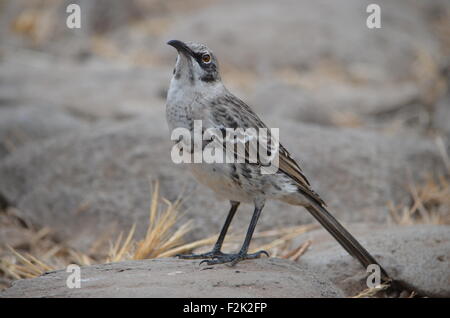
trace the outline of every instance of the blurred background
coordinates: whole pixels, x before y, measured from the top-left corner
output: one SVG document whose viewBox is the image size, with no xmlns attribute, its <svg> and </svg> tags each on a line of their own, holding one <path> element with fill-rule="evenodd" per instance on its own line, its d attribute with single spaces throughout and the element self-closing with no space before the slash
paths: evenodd
<svg viewBox="0 0 450 318">
<path fill-rule="evenodd" d="M 446 0 L 376 0 L 381 8 L 381 29 L 369 29 L 366 25 L 368 5 L 375 1 L 287 0 L 280 1 L 194 0 L 71 0 L 0 0 L 0 288 L 9 286 L 13 279 L 32 277 L 72 262 L 87 264 L 131 258 L 172 256 L 183 244 L 197 242 L 183 249 L 203 248 L 214 241 L 210 236 L 218 232 L 227 212 L 228 204 L 216 200 L 209 190 L 197 184 L 184 169 L 171 163 L 169 133 L 165 120 L 165 99 L 177 52 L 165 43 L 173 39 L 205 43 L 218 57 L 223 80 L 228 88 L 254 108 L 269 127 L 280 127 L 281 142 L 300 160 L 309 179 L 340 220 L 358 226 L 362 233 L 388 225 L 449 224 L 450 190 L 449 184 L 450 92 L 450 2 Z M 285 227 L 295 225 L 300 235 L 312 221 L 307 214 L 279 203 L 269 203 L 259 225 L 259 230 L 280 229 L 274 237 L 269 235 L 259 244 L 268 244 L 276 238 L 284 238 L 273 246 L 273 255 L 288 255 L 293 246 Z M 149 209 L 153 201 L 152 213 L 171 214 L 170 229 L 157 235 L 150 232 Z M 81 6 L 81 29 L 68 29 L 66 8 L 72 2 Z M 233 225 L 236 233 L 242 233 L 249 221 L 251 207 L 245 207 Z"/>
</svg>

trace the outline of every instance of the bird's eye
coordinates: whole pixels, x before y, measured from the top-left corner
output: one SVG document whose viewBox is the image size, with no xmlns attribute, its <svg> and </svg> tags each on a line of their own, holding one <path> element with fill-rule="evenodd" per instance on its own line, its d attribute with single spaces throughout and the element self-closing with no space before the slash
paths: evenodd
<svg viewBox="0 0 450 318">
<path fill-rule="evenodd" d="M 210 54 L 206 54 L 208 53 L 202 55 L 202 61 L 205 63 L 209 63 L 211 61 L 211 57 Z"/>
</svg>

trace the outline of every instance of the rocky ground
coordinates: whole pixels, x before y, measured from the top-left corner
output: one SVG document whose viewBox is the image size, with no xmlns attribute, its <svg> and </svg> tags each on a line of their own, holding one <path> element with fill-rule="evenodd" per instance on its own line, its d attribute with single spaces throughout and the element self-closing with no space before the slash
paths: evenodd
<svg viewBox="0 0 450 318">
<path fill-rule="evenodd" d="M 65 1 L 43 6 L 33 1 L 2 1 L 0 57 L 0 246 L 2 286 L 7 288 L 16 277 L 4 269 L 13 257 L 7 245 L 23 253 L 30 253 L 36 236 L 24 234 L 49 228 L 51 241 L 90 255 L 93 243 L 106 234 L 110 240 L 136 223 L 137 240 L 146 234 L 153 181 L 159 180 L 161 196 L 173 202 L 183 193 L 180 224 L 191 219 L 194 227 L 184 238 L 188 243 L 217 233 L 227 213 L 228 203 L 216 200 L 211 191 L 197 184 L 183 167 L 171 163 L 169 133 L 165 121 L 165 97 L 176 53 L 164 44 L 168 39 L 195 40 L 209 44 L 220 60 L 224 81 L 230 89 L 250 104 L 270 127 L 280 127 L 281 141 L 301 163 L 305 173 L 339 220 L 343 221 L 392 274 L 418 294 L 426 296 L 449 297 L 450 213 L 449 161 L 450 117 L 449 71 L 450 59 L 450 7 L 447 1 L 379 1 L 382 11 L 382 29 L 370 30 L 365 27 L 367 2 L 355 1 L 336 4 L 326 1 L 211 1 L 110 1 L 107 7 L 100 1 L 80 3 L 89 7 L 81 32 L 59 27 Z M 85 288 L 70 290 L 63 285 L 67 273 L 61 269 L 34 279 L 17 280 L 0 296 L 51 297 L 153 296 L 196 297 L 338 297 L 353 296 L 365 289 L 365 272 L 321 228 L 293 238 L 292 247 L 311 239 L 309 249 L 296 261 L 275 258 L 245 262 L 232 269 L 222 265 L 212 269 L 198 267 L 196 262 L 176 260 L 168 258 L 94 265 L 82 268 Z M 277 229 L 314 222 L 305 210 L 272 201 L 267 204 L 258 226 L 258 231 Z M 244 205 L 233 223 L 233 232 L 244 233 L 253 208 Z M 392 216 L 398 210 L 403 218 Z"/>
<path fill-rule="evenodd" d="M 328 236 L 324 235 L 323 231 L 316 230 L 307 235 L 313 240 L 313 248 L 297 262 L 278 258 L 263 258 L 256 260 L 240 262 L 235 268 L 224 265 L 213 266 L 201 265 L 197 261 L 168 258 L 138 261 L 130 261 L 81 267 L 81 288 L 68 289 L 66 283 L 71 273 L 64 270 L 48 272 L 35 279 L 21 280 L 14 282 L 12 287 L 0 293 L 0 297 L 189 297 L 347 297 L 354 296 L 365 289 L 366 275 L 359 265 Z M 420 226 L 396 228 L 392 227 L 368 232 L 369 226 L 351 227 L 383 265 L 389 273 L 406 286 L 404 292 L 395 296 L 409 296 L 412 289 L 421 296 L 436 297 L 450 297 L 449 281 L 450 275 L 448 268 L 450 244 L 448 233 L 448 226 Z M 420 250 L 420 258 L 416 256 Z"/>
</svg>

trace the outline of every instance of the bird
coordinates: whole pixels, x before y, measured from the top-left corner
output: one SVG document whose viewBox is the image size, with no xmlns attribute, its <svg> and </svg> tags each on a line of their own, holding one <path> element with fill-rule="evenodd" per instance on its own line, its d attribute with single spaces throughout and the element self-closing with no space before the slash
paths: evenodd
<svg viewBox="0 0 450 318">
<path fill-rule="evenodd" d="M 276 147 L 278 159 L 277 170 L 273 173 L 264 174 L 262 170 L 265 165 L 259 160 L 254 161 L 213 163 L 203 162 L 186 164 L 197 180 L 230 202 L 231 207 L 213 249 L 206 253 L 177 255 L 182 259 L 201 259 L 209 265 L 226 264 L 233 266 L 243 260 L 259 258 L 263 255 L 269 256 L 267 252 L 262 250 L 254 253 L 247 253 L 256 225 L 267 200 L 278 200 L 293 205 L 304 207 L 337 241 L 347 252 L 358 260 L 365 269 L 372 264 L 379 266 L 382 282 L 393 281 L 386 271 L 375 259 L 343 226 L 329 211 L 323 199 L 313 190 L 309 181 L 298 163 L 285 147 L 280 144 Z M 177 58 L 167 94 L 166 111 L 166 120 L 171 131 L 181 128 L 193 133 L 195 121 L 201 121 L 203 131 L 210 129 L 223 130 L 228 128 L 237 129 L 269 129 L 251 107 L 230 92 L 222 82 L 217 58 L 206 45 L 192 42 L 185 42 L 178 40 L 170 40 L 167 44 L 177 49 Z M 242 246 L 237 253 L 223 253 L 221 248 L 229 226 L 241 203 L 249 203 L 254 205 L 254 211 Z M 192 141 L 181 143 L 189 154 L 193 153 Z M 243 143 L 247 152 L 249 141 L 244 139 Z M 269 152 L 276 148 L 268 145 Z M 206 148 L 203 140 L 201 149 Z"/>
</svg>

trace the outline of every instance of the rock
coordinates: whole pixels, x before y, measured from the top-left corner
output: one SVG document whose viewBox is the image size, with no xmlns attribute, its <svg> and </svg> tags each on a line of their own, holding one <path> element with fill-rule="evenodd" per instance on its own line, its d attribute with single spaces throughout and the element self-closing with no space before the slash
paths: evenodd
<svg viewBox="0 0 450 318">
<path fill-rule="evenodd" d="M 423 89 L 420 82 L 431 66 L 438 65 L 446 56 L 439 51 L 440 44 L 430 24 L 432 20 L 427 12 L 432 9 L 444 12 L 447 5 L 438 6 L 434 0 L 423 4 L 418 1 L 380 1 L 382 25 L 381 29 L 369 29 L 366 25 L 368 1 L 348 0 L 344 4 L 325 1 L 307 1 L 285 0 L 282 4 L 268 0 L 242 1 L 235 0 L 215 3 L 182 16 L 166 33 L 165 39 L 175 38 L 181 40 L 202 42 L 212 49 L 223 66 L 225 82 L 229 82 L 234 93 L 242 86 L 249 86 L 248 99 L 255 108 L 270 109 L 272 115 L 282 115 L 285 119 L 331 126 L 361 126 L 381 129 L 403 127 L 415 129 L 426 128 L 427 109 L 420 102 Z M 167 59 L 167 48 L 160 46 L 158 50 L 160 56 Z M 240 70 L 235 74 L 229 70 L 234 68 Z M 232 18 L 233 28 L 228 27 Z"/>
<path fill-rule="evenodd" d="M 200 41 L 209 45 L 219 57 L 225 74 L 231 69 L 239 70 L 233 75 L 223 77 L 234 88 L 248 86 L 256 89 L 247 94 L 256 107 L 275 109 L 284 105 L 284 118 L 327 125 L 371 125 L 372 114 L 391 110 L 400 104 L 405 104 L 408 111 L 400 117 L 408 121 L 411 116 L 422 118 L 428 116 L 423 106 L 408 105 L 420 95 L 421 87 L 418 79 L 423 77 L 423 70 L 440 62 L 439 42 L 432 30 L 430 12 L 444 12 L 449 5 L 443 1 L 429 1 L 425 4 L 418 1 L 382 1 L 378 3 L 382 9 L 382 29 L 372 30 L 366 27 L 368 1 L 352 0 L 340 5 L 322 0 L 313 2 L 305 1 L 284 0 L 283 5 L 269 1 L 218 1 L 207 4 L 199 0 L 163 4 L 158 2 L 146 4 L 136 3 L 125 4 L 115 1 L 107 10 L 100 4 L 84 3 L 87 19 L 83 32 L 76 36 L 69 29 L 44 28 L 45 36 L 35 34 L 34 45 L 43 50 L 46 54 L 33 54 L 25 50 L 16 51 L 15 46 L 22 46 L 14 41 L 5 46 L 5 62 L 0 67 L 0 96 L 51 101 L 55 104 L 60 104 L 89 119 L 108 118 L 120 119 L 138 116 L 162 97 L 167 88 L 175 55 L 175 51 L 164 43 L 171 38 Z M 28 12 L 29 1 L 6 2 L 2 23 L 12 25 L 21 11 Z M 56 22 L 61 3 L 46 7 L 49 11 L 44 19 L 38 12 L 34 18 Z M 387 116 L 377 120 L 377 127 L 395 126 L 388 111 Z M 87 50 L 88 58 L 79 63 L 73 54 Z M 100 32 L 108 35 L 89 42 L 90 32 Z M 98 56 L 108 57 L 113 63 L 99 63 Z M 120 22 L 132 17 L 137 27 Z M 271 85 L 278 81 L 284 83 L 276 88 Z M 5 38 L 18 36 L 5 32 Z M 232 16 L 234 28 L 228 28 Z"/>
<path fill-rule="evenodd" d="M 39 144 L 17 150 L 6 160 L 5 177 L 15 183 L 7 185 L 0 191 L 11 205 L 17 206 L 22 213 L 24 218 L 40 226 L 51 226 L 60 237 L 73 237 L 74 241 L 80 240 L 90 244 L 104 232 L 111 231 L 116 223 L 122 224 L 121 229 L 128 230 L 133 222 L 142 223 L 139 229 L 143 231 L 146 225 L 151 193 L 150 187 L 150 172 L 156 178 L 162 175 L 168 175 L 170 150 L 168 143 L 162 140 L 161 134 L 149 133 L 146 122 L 141 122 L 141 126 L 130 129 L 125 134 L 121 125 L 102 126 L 87 132 L 47 140 Z M 49 151 L 47 159 L 43 159 L 43 147 Z M 163 131 L 155 122 L 152 127 L 159 131 Z M 149 174 L 148 167 L 158 167 L 158 169 L 151 169 Z M 157 160 L 162 160 L 162 164 L 157 164 Z M 25 158 L 19 154 L 25 153 Z M 129 191 L 135 194 L 128 195 Z"/>
<path fill-rule="evenodd" d="M 447 137 L 447 140 L 450 140 L 450 94 L 449 94 L 437 103 L 436 108 L 436 112 L 434 112 L 432 118 L 433 128 L 439 131 L 443 135 Z"/>
<path fill-rule="evenodd" d="M 87 128 L 88 124 L 75 117 L 54 107 L 39 105 L 31 106 L 18 106 L 4 107 L 0 108 L 0 159 L 25 144 L 55 136 L 59 136 L 68 132 L 77 131 Z"/>
<path fill-rule="evenodd" d="M 0 297 L 154 297 L 180 297 L 189 298 L 204 297 L 221 298 L 236 297 L 342 297 L 341 291 L 328 281 L 316 276 L 313 269 L 309 269 L 287 260 L 277 259 L 261 259 L 241 262 L 237 266 L 232 268 L 226 265 L 221 265 L 212 267 L 198 266 L 199 261 L 194 261 L 170 259 L 152 259 L 140 261 L 128 261 L 124 262 L 81 267 L 81 288 L 69 289 L 66 285 L 66 281 L 69 274 L 64 270 L 47 273 L 37 278 L 15 281 L 11 287 L 0 293 Z"/>
<path fill-rule="evenodd" d="M 450 226 L 428 225 L 418 225 L 405 227 L 395 226 L 388 227 L 384 226 L 367 224 L 361 226 L 349 227 L 349 230 L 386 270 L 391 276 L 422 296 L 435 297 L 450 297 Z M 307 252 L 300 258 L 299 263 L 315 269 L 320 276 L 329 279 L 342 289 L 347 296 L 354 296 L 367 287 L 366 283 L 367 275 L 356 260 L 347 254 L 333 238 L 322 230 L 316 230 L 298 238 L 302 241 L 312 239 L 312 244 Z"/>
<path fill-rule="evenodd" d="M 100 59 L 93 58 L 83 63 L 56 59 L 51 56 L 32 54 L 23 52 L 8 56 L 7 62 L 0 63 L 0 98 L 10 103 L 29 105 L 32 100 L 33 105 L 48 104 L 58 107 L 76 117 L 88 122 L 109 121 L 119 122 L 145 115 L 150 116 L 153 110 L 153 105 L 163 105 L 165 100 L 165 91 L 168 87 L 171 75 L 171 67 L 138 67 L 129 63 L 108 63 Z"/>
<path fill-rule="evenodd" d="M 426 176 L 433 172 L 437 174 L 446 172 L 442 158 L 434 141 L 408 135 L 386 136 L 374 132 L 355 129 L 323 129 L 314 125 L 299 126 L 289 122 L 274 119 L 266 118 L 269 127 L 280 127 L 280 137 L 281 141 L 299 161 L 303 167 L 313 186 L 328 204 L 330 210 L 339 218 L 345 221 L 354 222 L 372 221 L 384 223 L 388 218 L 387 202 L 408 204 L 409 193 L 407 186 L 412 182 L 421 183 Z"/>
<path fill-rule="evenodd" d="M 282 118 L 287 121 L 300 122 L 325 126 L 350 127 L 361 127 L 385 129 L 392 127 L 392 122 L 404 118 L 403 112 L 394 118 L 393 114 L 403 109 L 412 115 L 426 113 L 425 108 L 415 104 L 418 99 L 417 87 L 413 84 L 380 84 L 372 83 L 365 85 L 357 85 L 345 83 L 336 83 L 313 89 L 310 89 L 299 83 L 288 84 L 281 79 L 260 80 L 252 92 L 248 94 L 248 103 L 254 107 L 258 112 L 275 118 Z"/>
<path fill-rule="evenodd" d="M 15 208 L 24 222 L 52 228 L 57 239 L 84 251 L 106 231 L 113 236 L 137 223 L 137 239 L 143 236 L 147 226 L 152 180 L 160 180 L 162 196 L 173 201 L 184 192 L 183 220 L 194 220 L 195 229 L 186 239 L 198 239 L 218 233 L 227 213 L 229 203 L 216 200 L 209 189 L 197 185 L 184 168 L 171 163 L 164 104 L 176 52 L 165 44 L 170 38 L 207 43 L 219 58 L 225 83 L 256 110 L 270 127 L 280 127 L 282 142 L 299 161 L 315 190 L 320 193 L 336 216 L 345 222 L 368 222 L 371 230 L 388 220 L 387 202 L 409 203 L 408 183 L 421 181 L 428 173 L 439 174 L 444 169 L 442 157 L 433 141 L 417 134 L 425 130 L 430 114 L 432 128 L 449 137 L 448 98 L 442 98 L 432 113 L 428 113 L 423 101 L 427 94 L 438 95 L 434 81 L 445 54 L 446 43 L 437 29 L 444 29 L 445 11 L 450 8 L 447 0 L 413 1 L 379 1 L 382 11 L 382 29 L 366 29 L 368 1 L 348 0 L 345 4 L 326 1 L 284 0 L 281 5 L 270 0 L 214 1 L 207 4 L 202 0 L 141 3 L 123 3 L 117 0 L 105 11 L 102 5 L 85 2 L 82 32 L 52 27 L 59 19 L 62 2 L 46 5 L 24 1 L 7 1 L 0 13 L 0 36 L 3 40 L 0 47 L 0 209 Z M 258 226 L 258 231 L 310 222 L 312 218 L 301 208 L 268 201 Z M 337 265 L 331 265 L 331 277 L 349 295 L 360 292 L 363 272 L 346 281 Z M 386 255 L 384 259 L 402 269 L 400 276 L 411 280 L 416 288 L 431 295 L 445 294 L 446 290 L 433 290 L 426 282 L 411 278 L 415 269 L 401 267 Z M 240 208 L 230 230 L 244 232 L 248 225 L 253 207 L 247 205 Z M 1 228 L 2 235 L 10 235 Z"/>
<path fill-rule="evenodd" d="M 322 59 L 338 60 L 348 66 L 362 68 L 366 74 L 375 73 L 374 77 L 380 76 L 385 80 L 403 77 L 410 72 L 415 58 L 413 54 L 404 54 L 413 51 L 418 47 L 424 48 L 428 54 L 434 56 L 438 55 L 438 42 L 432 37 L 420 5 L 409 1 L 378 1 L 382 11 L 382 29 L 372 30 L 365 26 L 368 15 L 366 9 L 370 2 L 357 0 L 347 1 L 343 4 L 326 1 L 305 1 L 285 0 L 282 4 L 268 0 L 262 1 L 240 1 L 234 0 L 216 3 L 178 18 L 173 26 L 167 32 L 164 38 L 171 39 L 190 40 L 207 43 L 223 61 L 241 68 L 250 68 L 264 72 L 278 68 L 292 68 L 302 70 L 307 69 Z M 233 28 L 229 27 L 232 18 Z"/>
<path fill-rule="evenodd" d="M 420 181 L 423 176 L 442 167 L 441 158 L 434 144 L 426 139 L 414 136 L 389 137 L 357 129 L 326 129 L 309 125 L 298 125 L 299 121 L 328 124 L 334 119 L 327 115 L 330 109 L 339 108 L 352 113 L 369 113 L 380 107 L 385 108 L 382 101 L 397 102 L 409 96 L 411 88 L 407 86 L 404 91 L 390 84 L 397 81 L 397 75 L 410 67 L 412 56 L 403 54 L 420 45 L 434 56 L 436 43 L 426 30 L 417 4 L 381 2 L 387 14 L 381 31 L 354 27 L 355 21 L 364 25 L 366 16 L 365 5 L 354 1 L 344 5 L 325 2 L 287 1 L 281 6 L 270 1 L 232 1 L 202 5 L 203 1 L 188 11 L 161 7 L 161 11 L 184 13 L 170 31 L 151 37 L 149 48 L 160 56 L 144 66 L 125 56 L 132 51 L 119 51 L 103 60 L 93 56 L 81 61 L 53 55 L 44 50 L 41 55 L 29 50 L 5 50 L 0 67 L 0 103 L 57 105 L 62 113 L 92 124 L 89 130 L 74 129 L 76 134 L 65 135 L 60 128 L 47 128 L 43 142 L 33 142 L 9 155 L 0 166 L 0 198 L 21 210 L 22 217 L 39 226 L 49 226 L 63 239 L 80 248 L 90 244 L 105 231 L 128 230 L 134 222 L 138 224 L 137 235 L 145 233 L 151 194 L 150 180 L 160 179 L 162 196 L 174 201 L 184 190 L 189 193 L 182 208 L 186 218 L 195 220 L 196 229 L 187 239 L 198 239 L 218 232 L 226 216 L 229 203 L 216 201 L 210 191 L 196 184 L 184 168 L 171 163 L 168 136 L 164 112 L 165 95 L 176 53 L 164 43 L 171 37 L 204 42 L 211 46 L 225 66 L 229 65 L 265 75 L 253 77 L 255 90 L 247 95 L 252 105 L 271 127 L 280 127 L 283 144 L 299 159 L 313 186 L 329 204 L 331 210 L 342 220 L 356 222 L 363 221 L 384 222 L 387 218 L 387 202 L 391 200 L 397 203 L 406 200 L 407 170 L 412 171 L 413 181 Z M 278 73 L 288 68 L 302 76 L 320 64 L 319 73 L 328 68 L 323 66 L 324 60 L 343 64 L 344 73 L 370 74 L 364 81 L 366 89 L 374 83 L 383 83 L 383 92 L 375 84 L 373 90 L 363 90 L 357 85 L 341 87 L 324 85 L 315 93 L 286 84 Z M 257 229 L 265 229 L 312 221 L 304 209 L 275 202 L 268 202 Z M 232 225 L 243 232 L 249 223 L 252 206 L 242 206 Z M 342 82 L 340 77 L 334 78 L 333 74 L 325 72 L 320 78 L 331 77 L 334 84 Z M 229 15 L 234 17 L 233 23 L 239 32 L 229 31 Z M 123 42 L 123 47 L 133 49 L 133 40 Z M 113 35 L 127 34 L 118 25 Z M 238 77 L 223 78 L 232 83 L 240 83 Z M 395 41 L 391 32 L 385 30 L 396 30 Z"/>
<path fill-rule="evenodd" d="M 230 204 L 216 200 L 210 190 L 198 185 L 184 167 L 173 164 L 170 158 L 171 144 L 164 119 L 164 108 L 155 108 L 153 117 L 96 127 L 89 131 L 52 139 L 17 150 L 0 164 L 0 194 L 21 212 L 21 217 L 39 226 L 50 226 L 60 238 L 80 248 L 90 245 L 103 233 L 114 229 L 128 231 L 133 223 L 137 224 L 137 235 L 142 236 L 146 230 L 151 193 L 151 180 L 159 180 L 161 184 L 161 196 L 173 201 L 184 191 L 185 203 L 182 208 L 185 220 L 194 219 L 196 228 L 187 239 L 200 239 L 220 231 Z M 280 134 L 283 143 L 300 162 L 315 189 L 321 194 L 337 217 L 345 221 L 358 222 L 362 221 L 385 222 L 388 217 L 387 201 L 392 200 L 397 203 L 406 199 L 407 169 L 414 171 L 414 180 L 419 180 L 429 171 L 435 171 L 442 165 L 440 156 L 434 144 L 424 139 L 407 137 L 382 137 L 374 133 L 368 133 L 357 130 L 344 130 L 322 129 L 315 126 L 299 126 L 289 123 L 270 120 L 271 127 L 282 127 Z M 313 219 L 301 208 L 275 202 L 268 202 L 258 225 L 259 230 L 309 222 Z M 231 225 L 241 232 L 247 228 L 253 207 L 244 204 Z"/>
</svg>

